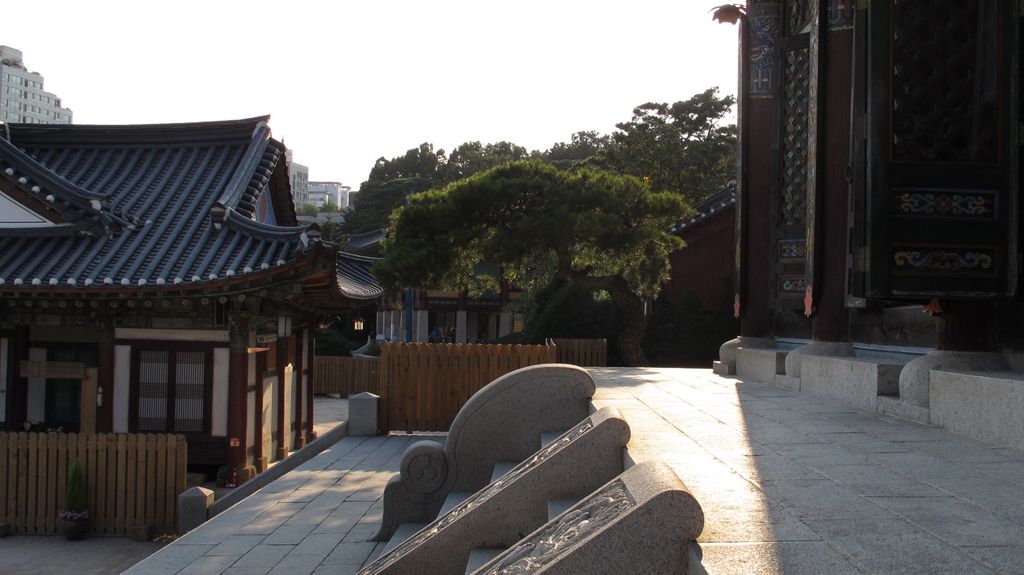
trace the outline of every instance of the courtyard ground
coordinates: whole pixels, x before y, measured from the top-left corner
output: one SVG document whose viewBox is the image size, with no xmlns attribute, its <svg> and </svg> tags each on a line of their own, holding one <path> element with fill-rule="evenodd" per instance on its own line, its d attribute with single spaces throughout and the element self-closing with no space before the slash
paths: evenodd
<svg viewBox="0 0 1024 575">
<path fill-rule="evenodd" d="M 590 370 L 599 384 L 594 404 L 619 408 L 632 430 L 627 456 L 634 462 L 657 460 L 670 464 L 701 503 L 707 520 L 699 542 L 706 571 L 714 575 L 891 573 L 952 574 L 1024 573 L 1024 453 L 968 439 L 942 430 L 864 411 L 841 403 L 764 384 L 716 376 L 708 370 L 599 368 Z M 397 469 L 409 437 L 347 437 L 261 491 L 135 566 L 129 573 L 353 573 L 383 547 L 370 541 L 379 523 L 383 486 Z"/>
</svg>

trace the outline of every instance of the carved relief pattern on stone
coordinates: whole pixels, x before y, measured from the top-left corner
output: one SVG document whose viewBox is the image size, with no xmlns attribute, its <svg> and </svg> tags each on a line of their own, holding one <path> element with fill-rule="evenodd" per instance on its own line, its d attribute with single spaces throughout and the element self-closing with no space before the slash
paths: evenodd
<svg viewBox="0 0 1024 575">
<path fill-rule="evenodd" d="M 535 573 L 569 551 L 572 547 L 598 531 L 636 505 L 635 500 L 621 480 L 616 480 L 590 496 L 580 504 L 561 515 L 555 523 L 512 548 L 495 564 L 486 571 L 486 575 L 514 575 Z"/>
<path fill-rule="evenodd" d="M 998 107 L 998 7 L 995 0 L 943 0 L 932 2 L 895 2 L 892 11 L 892 157 L 893 161 L 995 163 L 998 159 L 997 151 L 999 118 Z"/>
<path fill-rule="evenodd" d="M 945 190 L 920 190 L 895 188 L 894 207 L 898 215 L 906 215 L 977 220 L 982 219 L 990 220 L 995 218 L 995 210 L 998 193 L 994 191 L 968 190 L 949 191 Z"/>
<path fill-rule="evenodd" d="M 893 261 L 895 268 L 895 273 L 912 274 L 939 274 L 982 275 L 988 276 L 996 274 L 995 263 L 997 254 L 995 249 L 960 248 L 953 247 L 945 248 L 934 248 L 917 247 L 913 248 L 896 248 L 893 252 Z"/>
<path fill-rule="evenodd" d="M 508 484 L 565 447 L 594 427 L 592 418 L 587 418 L 537 452 L 530 458 L 522 462 L 500 478 L 465 500 L 446 514 L 433 522 L 400 544 L 395 549 L 364 568 L 360 573 L 371 574 L 380 572 L 397 561 L 424 541 L 431 538 L 453 523 L 468 511 L 486 501 Z"/>
<path fill-rule="evenodd" d="M 809 54 L 807 49 L 792 50 L 786 54 L 785 81 L 782 188 L 781 201 L 781 224 L 786 225 L 804 225 L 806 215 L 808 120 L 808 60 Z"/>
</svg>

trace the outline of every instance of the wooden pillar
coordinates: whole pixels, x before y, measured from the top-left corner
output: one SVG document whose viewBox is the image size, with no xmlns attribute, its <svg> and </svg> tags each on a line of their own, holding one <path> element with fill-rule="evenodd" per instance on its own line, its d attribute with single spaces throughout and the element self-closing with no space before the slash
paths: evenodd
<svg viewBox="0 0 1024 575">
<path fill-rule="evenodd" d="M 22 430 L 22 426 L 27 417 L 28 379 L 21 376 L 21 372 L 19 367 L 22 360 L 27 359 L 30 345 L 30 339 L 29 326 L 20 325 L 15 327 L 10 358 L 13 366 L 11 370 L 12 377 L 8 389 L 8 398 L 10 418 L 8 422 L 8 429 L 15 430 Z"/>
<path fill-rule="evenodd" d="M 307 380 L 306 407 L 307 411 L 306 426 L 306 436 L 309 442 L 317 438 L 314 427 L 315 411 L 314 406 L 315 380 L 316 375 L 315 368 L 315 342 L 312 336 L 312 330 L 307 329 L 305 333 L 305 353 L 304 370 L 307 375 Z"/>
<path fill-rule="evenodd" d="M 777 178 L 773 164 L 778 148 L 776 94 L 778 87 L 776 52 L 777 32 L 781 23 L 779 2 L 750 2 L 744 41 L 744 89 L 741 95 L 741 171 L 739 185 L 741 211 L 737 216 L 741 233 L 737 240 L 740 246 L 741 283 L 735 307 L 741 319 L 740 336 L 768 339 L 774 337 L 774 317 L 770 302 L 772 279 L 771 231 L 772 189 Z"/>
<path fill-rule="evenodd" d="M 286 423 L 286 377 L 285 368 L 289 362 L 288 350 L 292 337 L 279 335 L 276 343 L 277 347 L 277 362 L 275 368 L 277 372 L 277 379 L 278 383 L 276 396 L 278 405 L 277 413 L 278 447 L 276 455 L 277 461 L 287 457 L 289 450 L 289 435 Z"/>
<path fill-rule="evenodd" d="M 251 375 L 255 382 L 255 403 L 254 448 L 254 465 L 258 472 L 266 471 L 268 465 L 267 457 L 264 451 L 264 404 L 265 400 L 264 393 L 263 375 L 266 369 L 267 352 L 261 352 L 256 354 L 253 360 L 255 373 Z"/>
<path fill-rule="evenodd" d="M 102 404 L 97 407 L 95 432 L 100 433 L 108 433 L 113 431 L 113 399 L 115 395 L 115 355 L 113 323 L 110 318 L 105 318 L 97 327 L 101 329 L 98 345 L 98 371 L 97 378 L 98 392 L 102 389 Z"/>
<path fill-rule="evenodd" d="M 841 342 L 849 340 L 849 313 L 846 307 L 846 286 L 845 282 L 849 202 L 849 184 L 846 177 L 850 156 L 850 123 L 853 29 L 826 31 L 821 47 L 823 63 L 823 98 L 824 110 L 820 113 L 822 145 L 818 146 L 819 154 L 823 154 L 823 175 L 817 215 L 821 220 L 817 235 L 816 258 L 818 298 L 812 324 L 812 334 L 815 341 Z"/>
<path fill-rule="evenodd" d="M 233 471 L 239 484 L 248 479 L 251 475 L 246 461 L 247 447 L 248 343 L 248 324 L 246 319 L 232 319 L 230 333 L 229 354 L 228 425 L 228 455 L 229 475 Z"/>
<path fill-rule="evenodd" d="M 292 340 L 290 347 L 292 360 L 294 367 L 293 373 L 295 378 L 294 401 L 295 446 L 298 450 L 306 445 L 306 439 L 304 421 L 304 411 L 306 406 L 305 395 L 307 386 L 304 382 L 304 360 L 302 349 L 304 338 L 301 329 Z"/>
</svg>

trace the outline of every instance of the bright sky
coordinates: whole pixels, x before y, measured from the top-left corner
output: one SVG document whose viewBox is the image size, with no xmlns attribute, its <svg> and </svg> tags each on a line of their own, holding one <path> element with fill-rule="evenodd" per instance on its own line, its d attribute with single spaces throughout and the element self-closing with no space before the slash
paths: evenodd
<svg viewBox="0 0 1024 575">
<path fill-rule="evenodd" d="M 45 2 L 15 2 L 5 8 L 0 43 L 21 50 L 26 68 L 44 75 L 45 89 L 56 94 L 73 110 L 75 124 L 156 123 L 232 119 L 271 114 L 271 130 L 293 150 L 295 161 L 309 166 L 311 180 L 336 180 L 357 189 L 378 157 L 392 158 L 427 140 L 448 151 L 465 141 L 510 141 L 540 151 L 585 129 L 611 134 L 616 123 L 628 120 L 634 107 L 645 102 L 675 102 L 717 85 L 723 94 L 736 93 L 736 26 L 713 23 L 708 10 L 724 0 L 432 0 L 291 1 L 183 0 L 171 2 L 96 0 L 49 0 Z"/>
</svg>

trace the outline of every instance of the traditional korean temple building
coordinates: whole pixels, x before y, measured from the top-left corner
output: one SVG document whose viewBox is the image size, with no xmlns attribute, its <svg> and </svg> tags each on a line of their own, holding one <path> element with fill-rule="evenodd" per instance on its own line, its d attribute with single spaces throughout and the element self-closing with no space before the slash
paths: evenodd
<svg viewBox="0 0 1024 575">
<path fill-rule="evenodd" d="M 935 0 L 928 2 L 824 0 L 750 1 L 740 22 L 741 87 L 739 119 L 741 144 L 737 225 L 737 287 L 733 311 L 741 318 L 740 337 L 722 346 L 720 369 L 846 400 L 864 407 L 937 425 L 978 438 L 1024 448 L 1024 373 L 1020 276 L 1020 3 L 1007 0 Z"/>
<path fill-rule="evenodd" d="M 721 307 L 723 287 L 729 290 L 734 283 L 735 268 L 734 262 L 736 183 L 731 181 L 725 188 L 694 206 L 694 214 L 672 226 L 671 231 L 686 242 L 686 248 L 672 252 L 669 256 L 671 271 L 670 277 L 664 288 L 666 299 L 673 303 L 678 303 L 686 292 L 695 292 L 704 308 L 713 309 Z"/>
<path fill-rule="evenodd" d="M 265 117 L 233 121 L 165 125 L 61 126 L 17 124 L 0 126 L 0 428 L 19 430 L 26 428 L 89 432 L 174 432 L 188 438 L 190 465 L 229 466 L 242 480 L 313 438 L 313 328 L 325 319 L 382 295 L 370 271 L 371 259 L 342 253 L 333 245 L 321 241 L 316 226 L 299 226 L 293 206 L 283 144 L 273 139 Z"/>
</svg>

